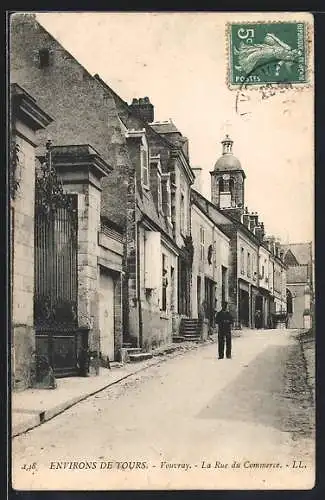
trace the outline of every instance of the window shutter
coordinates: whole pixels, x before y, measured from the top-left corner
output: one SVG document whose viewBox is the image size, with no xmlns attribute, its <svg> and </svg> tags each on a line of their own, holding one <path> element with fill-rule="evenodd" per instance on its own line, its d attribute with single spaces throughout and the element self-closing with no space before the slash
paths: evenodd
<svg viewBox="0 0 325 500">
<path fill-rule="evenodd" d="M 156 289 L 160 287 L 162 273 L 161 250 L 161 237 L 160 232 L 150 231 L 146 231 L 145 234 L 145 288 L 152 289 Z"/>
<path fill-rule="evenodd" d="M 142 181 L 143 185 L 148 186 L 149 186 L 149 176 L 148 159 L 148 155 L 147 151 L 143 148 L 141 150 L 141 163 L 142 177 Z"/>
</svg>

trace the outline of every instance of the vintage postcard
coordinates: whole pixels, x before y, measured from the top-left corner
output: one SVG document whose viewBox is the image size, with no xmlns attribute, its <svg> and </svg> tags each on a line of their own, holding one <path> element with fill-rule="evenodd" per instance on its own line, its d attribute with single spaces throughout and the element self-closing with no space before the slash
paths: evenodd
<svg viewBox="0 0 325 500">
<path fill-rule="evenodd" d="M 91 12 L 19 12 L 8 15 L 8 36 L 10 164 L 10 242 L 12 326 L 9 338 L 11 350 L 11 391 L 12 487 L 17 490 L 218 490 L 313 489 L 315 481 L 315 446 L 314 189 L 314 18 L 309 13 Z"/>
</svg>

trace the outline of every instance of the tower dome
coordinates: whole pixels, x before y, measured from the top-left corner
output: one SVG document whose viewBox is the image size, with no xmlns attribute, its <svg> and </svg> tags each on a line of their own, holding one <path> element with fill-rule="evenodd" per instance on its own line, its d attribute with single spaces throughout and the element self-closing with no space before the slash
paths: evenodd
<svg viewBox="0 0 325 500">
<path fill-rule="evenodd" d="M 224 172 L 238 170 L 243 170 L 240 161 L 234 156 L 232 152 L 233 141 L 227 133 L 225 140 L 221 141 L 222 147 L 222 155 L 215 164 L 214 169 L 216 171 L 222 171 Z"/>
</svg>

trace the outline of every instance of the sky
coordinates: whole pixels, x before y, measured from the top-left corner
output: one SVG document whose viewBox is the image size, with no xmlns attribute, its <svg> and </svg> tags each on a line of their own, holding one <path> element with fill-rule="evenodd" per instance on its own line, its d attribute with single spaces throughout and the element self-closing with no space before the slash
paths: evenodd
<svg viewBox="0 0 325 500">
<path fill-rule="evenodd" d="M 238 91 L 229 89 L 227 85 L 228 56 L 226 27 L 228 22 L 255 20 L 278 20 L 281 15 L 296 21 L 302 17 L 311 25 L 313 20 L 310 14 L 216 13 L 99 13 L 82 12 L 76 13 L 37 13 L 37 20 L 92 74 L 98 73 L 107 84 L 126 101 L 131 103 L 133 97 L 149 97 L 155 108 L 155 120 L 172 120 L 184 136 L 188 137 L 191 166 L 202 168 L 202 193 L 210 200 L 210 172 L 221 153 L 221 141 L 227 132 L 234 141 L 233 152 L 240 161 L 246 174 L 245 189 L 245 204 L 250 210 L 258 212 L 268 234 L 278 236 L 283 243 L 313 240 L 314 212 L 314 123 L 313 86 L 288 89 L 263 100 L 260 90 L 245 91 L 246 100 L 240 102 L 237 110 Z M 309 43 L 310 61 L 313 60 L 313 47 Z M 313 81 L 313 71 L 310 67 L 310 80 Z"/>
</svg>

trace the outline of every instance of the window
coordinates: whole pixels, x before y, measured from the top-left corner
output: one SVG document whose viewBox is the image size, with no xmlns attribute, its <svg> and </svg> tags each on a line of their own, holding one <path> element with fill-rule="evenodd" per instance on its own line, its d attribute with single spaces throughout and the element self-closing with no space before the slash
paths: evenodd
<svg viewBox="0 0 325 500">
<path fill-rule="evenodd" d="M 162 196 L 162 202 L 163 212 L 170 224 L 171 222 L 171 199 L 170 178 L 170 174 L 163 173 L 161 176 Z"/>
<path fill-rule="evenodd" d="M 181 314 L 189 315 L 190 311 L 190 285 L 191 281 L 190 276 L 190 270 L 187 266 L 186 261 L 178 257 L 178 313 Z"/>
<path fill-rule="evenodd" d="M 185 196 L 183 192 L 181 193 L 180 202 L 180 229 L 182 234 L 186 233 L 185 232 Z"/>
<path fill-rule="evenodd" d="M 256 260 L 256 256 L 254 253 L 253 258 L 253 266 L 252 270 L 253 280 L 256 281 L 257 277 L 256 266 L 257 258 Z"/>
<path fill-rule="evenodd" d="M 219 192 L 224 192 L 225 190 L 224 184 L 224 180 L 221 178 L 219 181 Z"/>
<path fill-rule="evenodd" d="M 251 275 L 251 256 L 249 252 L 248 251 L 247 258 L 247 276 L 250 277 Z"/>
<path fill-rule="evenodd" d="M 158 231 L 145 231 L 144 259 L 145 281 L 145 289 L 160 289 L 161 285 L 161 273 L 162 273 L 160 265 L 161 259 L 161 233 Z"/>
<path fill-rule="evenodd" d="M 210 266 L 212 264 L 213 250 L 213 246 L 211 243 L 208 248 L 208 254 L 207 259 Z"/>
<path fill-rule="evenodd" d="M 233 198 L 234 190 L 234 180 L 231 178 L 229 181 L 229 190 L 231 194 L 232 199 Z"/>
<path fill-rule="evenodd" d="M 200 257 L 201 261 L 204 261 L 205 255 L 205 231 L 203 227 L 201 225 L 200 230 Z"/>
<path fill-rule="evenodd" d="M 291 292 L 288 288 L 286 291 L 287 313 L 289 314 L 293 314 L 293 297 Z"/>
<path fill-rule="evenodd" d="M 230 142 L 226 142 L 224 145 L 224 153 L 231 153 L 231 144 Z"/>
<path fill-rule="evenodd" d="M 162 211 L 162 190 L 161 177 L 159 173 L 157 173 L 157 205 L 158 211 Z"/>
<path fill-rule="evenodd" d="M 245 248 L 241 247 L 240 262 L 241 274 L 244 274 L 244 249 Z"/>
<path fill-rule="evenodd" d="M 161 310 L 166 312 L 167 308 L 167 292 L 168 280 L 167 275 L 168 277 L 167 260 L 167 256 L 164 254 L 162 254 L 162 305 Z"/>
<path fill-rule="evenodd" d="M 141 178 L 143 186 L 149 188 L 149 170 L 148 151 L 143 147 L 141 147 Z"/>
<path fill-rule="evenodd" d="M 281 292 L 282 283 L 281 282 L 281 272 L 277 270 L 276 272 L 275 270 L 274 283 L 274 288 L 277 292 Z"/>
</svg>

